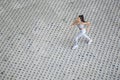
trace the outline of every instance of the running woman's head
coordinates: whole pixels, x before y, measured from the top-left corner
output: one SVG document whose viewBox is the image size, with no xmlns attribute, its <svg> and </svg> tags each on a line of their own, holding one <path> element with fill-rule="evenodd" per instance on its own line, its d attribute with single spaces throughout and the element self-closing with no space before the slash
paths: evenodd
<svg viewBox="0 0 120 80">
<path fill-rule="evenodd" d="M 80 20 L 83 22 L 85 22 L 84 17 L 83 15 L 79 15 Z"/>
</svg>

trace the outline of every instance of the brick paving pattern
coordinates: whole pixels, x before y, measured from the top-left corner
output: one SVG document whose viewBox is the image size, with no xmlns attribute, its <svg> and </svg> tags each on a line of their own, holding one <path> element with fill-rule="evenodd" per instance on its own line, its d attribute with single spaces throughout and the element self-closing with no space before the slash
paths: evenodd
<svg viewBox="0 0 120 80">
<path fill-rule="evenodd" d="M 0 80 L 120 80 L 120 0 L 0 0 Z M 77 27 L 70 29 L 69 26 L 72 22 L 79 14 L 83 14 L 85 16 L 85 20 L 92 22 L 91 28 L 89 33 L 87 33 L 92 39 L 93 41 L 91 45 L 87 44 L 84 38 L 79 40 L 79 48 L 73 51 L 71 48 L 73 44 L 73 38 L 78 34 L 79 30 Z"/>
</svg>

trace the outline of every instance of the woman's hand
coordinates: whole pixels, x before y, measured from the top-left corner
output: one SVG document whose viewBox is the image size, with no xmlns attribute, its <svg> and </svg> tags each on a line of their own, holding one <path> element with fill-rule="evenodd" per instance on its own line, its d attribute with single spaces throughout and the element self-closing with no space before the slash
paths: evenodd
<svg viewBox="0 0 120 80">
<path fill-rule="evenodd" d="M 69 27 L 70 29 L 74 27 L 74 25 L 70 25 Z"/>
<path fill-rule="evenodd" d="M 88 21 L 86 25 L 88 26 L 91 26 L 91 23 L 89 22 Z"/>
<path fill-rule="evenodd" d="M 90 28 L 88 26 L 86 30 L 88 31 L 86 32 L 89 32 Z"/>
</svg>

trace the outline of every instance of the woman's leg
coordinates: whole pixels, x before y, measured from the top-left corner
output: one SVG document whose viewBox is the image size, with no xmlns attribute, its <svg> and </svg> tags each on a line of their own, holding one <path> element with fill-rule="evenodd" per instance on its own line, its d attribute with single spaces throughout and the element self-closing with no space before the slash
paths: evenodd
<svg viewBox="0 0 120 80">
<path fill-rule="evenodd" d="M 84 34 L 82 35 L 89 40 L 88 44 L 91 44 L 92 40 L 93 39 L 90 39 L 88 35 Z"/>
<path fill-rule="evenodd" d="M 78 42 L 79 38 L 84 34 L 80 32 L 75 38 L 74 41 L 74 46 L 71 48 L 74 49 L 78 48 Z"/>
<path fill-rule="evenodd" d="M 82 36 L 81 32 L 75 39 L 75 45 L 78 45 L 78 41 L 81 36 Z"/>
</svg>

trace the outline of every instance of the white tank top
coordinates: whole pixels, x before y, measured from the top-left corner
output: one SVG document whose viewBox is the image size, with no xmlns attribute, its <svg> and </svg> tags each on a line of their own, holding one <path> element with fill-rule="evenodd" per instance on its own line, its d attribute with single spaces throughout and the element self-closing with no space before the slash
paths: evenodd
<svg viewBox="0 0 120 80">
<path fill-rule="evenodd" d="M 85 28 L 84 25 L 82 25 L 78 24 L 77 26 L 80 30 Z"/>
</svg>

